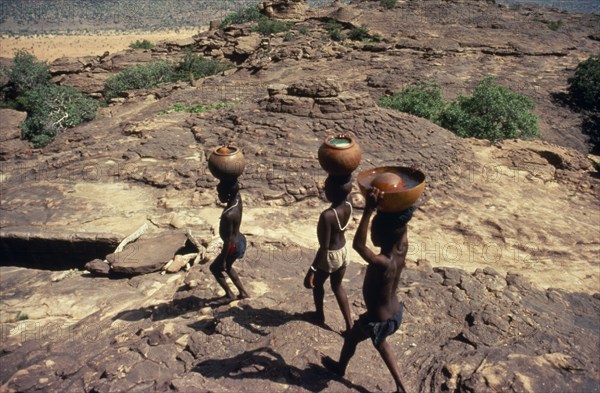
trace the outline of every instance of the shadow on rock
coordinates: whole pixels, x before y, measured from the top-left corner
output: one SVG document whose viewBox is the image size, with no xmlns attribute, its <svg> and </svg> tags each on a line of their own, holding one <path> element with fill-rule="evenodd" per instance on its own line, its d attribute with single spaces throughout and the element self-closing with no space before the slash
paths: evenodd
<svg viewBox="0 0 600 393">
<path fill-rule="evenodd" d="M 222 378 L 238 379 L 242 380 L 249 379 L 264 379 L 279 383 L 284 379 L 287 384 L 298 386 L 311 391 L 321 391 L 327 388 L 331 375 L 323 367 L 309 362 L 307 369 L 302 369 L 287 364 L 281 355 L 268 347 L 261 347 L 226 359 L 212 359 L 201 362 L 191 370 L 201 374 L 205 377 L 217 379 Z M 349 389 L 361 392 L 369 392 L 363 387 L 343 379 L 337 380 Z"/>
<path fill-rule="evenodd" d="M 133 310 L 126 310 L 116 315 L 112 320 L 138 321 L 144 319 L 149 318 L 153 321 L 158 321 L 177 317 L 187 313 L 197 311 L 206 307 L 216 308 L 223 305 L 222 297 L 215 297 L 208 299 L 202 299 L 195 296 L 189 296 L 184 298 L 176 299 L 171 302 L 156 305 Z"/>
<path fill-rule="evenodd" d="M 218 309 L 215 313 L 215 319 L 222 320 L 231 317 L 234 322 L 254 333 L 265 337 L 270 332 L 261 330 L 259 327 L 270 328 L 281 326 L 292 321 L 308 321 L 304 314 L 289 313 L 283 310 L 266 308 L 254 308 L 248 304 L 243 304 L 238 307 L 232 307 L 224 310 Z M 328 325 L 316 325 L 326 330 L 333 331 Z"/>
</svg>

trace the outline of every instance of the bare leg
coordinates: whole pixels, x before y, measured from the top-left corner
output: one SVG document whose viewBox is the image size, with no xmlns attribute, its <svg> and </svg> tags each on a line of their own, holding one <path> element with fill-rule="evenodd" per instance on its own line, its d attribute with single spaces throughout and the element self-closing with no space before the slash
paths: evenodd
<svg viewBox="0 0 600 393">
<path fill-rule="evenodd" d="M 349 332 L 352 326 L 351 313 L 350 308 L 345 290 L 342 283 L 346 268 L 343 267 L 336 271 L 331 274 L 331 286 L 345 321 L 346 327 L 345 331 Z"/>
<path fill-rule="evenodd" d="M 344 376 L 348 364 L 355 352 L 358 344 L 368 338 L 360 329 L 356 323 L 354 325 L 345 337 L 343 347 L 341 353 L 339 362 L 336 362 L 328 357 L 322 358 L 323 365 L 330 371 L 339 376 Z"/>
<path fill-rule="evenodd" d="M 249 298 L 248 294 L 244 288 L 237 273 L 233 268 L 231 266 L 227 272 L 233 283 L 235 285 L 239 292 L 239 294 L 238 298 L 240 299 Z"/>
<path fill-rule="evenodd" d="M 225 268 L 223 258 L 220 256 L 215 259 L 215 260 L 210 266 L 210 270 L 216 279 L 219 284 L 224 290 L 226 292 L 226 296 L 230 299 L 235 299 L 235 296 L 227 283 L 225 275 Z"/>
<path fill-rule="evenodd" d="M 399 370 L 397 366 L 396 360 L 389 344 L 385 340 L 376 348 L 384 361 L 388 369 L 392 375 L 396 384 L 397 392 L 405 392 L 405 390 L 400 379 L 400 375 Z"/>
<path fill-rule="evenodd" d="M 314 274 L 315 275 L 315 279 L 313 291 L 313 297 L 315 305 L 316 313 L 316 318 L 315 322 L 319 324 L 324 324 L 325 320 L 323 302 L 324 304 L 324 284 L 328 277 L 329 277 L 329 273 L 323 271 L 318 269 Z"/>
</svg>

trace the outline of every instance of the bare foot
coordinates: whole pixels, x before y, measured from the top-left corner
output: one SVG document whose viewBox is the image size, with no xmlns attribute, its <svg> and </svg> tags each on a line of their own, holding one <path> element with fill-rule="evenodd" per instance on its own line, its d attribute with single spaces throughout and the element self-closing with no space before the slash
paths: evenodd
<svg viewBox="0 0 600 393">
<path fill-rule="evenodd" d="M 317 312 L 312 311 L 314 312 L 307 312 L 294 314 L 298 317 L 306 321 L 322 327 L 326 326 L 325 324 L 325 320 L 324 316 L 321 316 L 317 314 Z"/>
<path fill-rule="evenodd" d="M 335 361 L 331 358 L 328 356 L 322 358 L 322 363 L 325 368 L 332 373 L 340 377 L 344 376 L 345 372 L 341 371 L 340 368 L 339 363 Z"/>
<path fill-rule="evenodd" d="M 245 292 L 241 293 L 237 296 L 237 299 L 242 300 L 240 299 L 245 299 L 250 298 L 249 294 Z"/>
</svg>

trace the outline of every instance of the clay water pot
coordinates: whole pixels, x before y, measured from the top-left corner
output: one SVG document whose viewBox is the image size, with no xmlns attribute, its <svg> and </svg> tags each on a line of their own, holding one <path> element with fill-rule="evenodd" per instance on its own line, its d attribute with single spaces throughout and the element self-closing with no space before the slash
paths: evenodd
<svg viewBox="0 0 600 393">
<path fill-rule="evenodd" d="M 417 201 L 424 191 L 426 175 L 418 170 L 409 167 L 391 166 L 372 168 L 360 172 L 357 177 L 357 183 L 362 194 L 366 197 L 369 190 L 374 186 L 385 192 L 383 198 L 377 206 L 377 210 L 381 212 L 400 212 L 409 208 Z"/>
<path fill-rule="evenodd" d="M 338 176 L 349 175 L 357 168 L 360 163 L 361 157 L 361 148 L 352 136 L 345 134 L 340 134 L 333 136 L 329 136 L 325 138 L 318 152 L 318 157 L 321 167 L 330 175 Z"/>
<path fill-rule="evenodd" d="M 371 186 L 380 189 L 381 191 L 388 192 L 398 191 L 404 189 L 405 183 L 401 176 L 391 172 L 386 172 L 378 175 L 371 181 Z"/>
<path fill-rule="evenodd" d="M 240 149 L 234 146 L 228 145 L 226 146 L 220 146 L 213 151 L 209 157 L 208 163 L 208 167 L 213 176 L 225 182 L 237 179 L 243 172 L 245 168 L 245 159 L 243 154 Z"/>
</svg>

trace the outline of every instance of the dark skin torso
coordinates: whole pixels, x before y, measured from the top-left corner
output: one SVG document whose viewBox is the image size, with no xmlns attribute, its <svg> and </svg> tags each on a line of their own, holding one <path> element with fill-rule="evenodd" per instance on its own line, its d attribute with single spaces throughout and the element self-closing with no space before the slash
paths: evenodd
<svg viewBox="0 0 600 393">
<path fill-rule="evenodd" d="M 384 321 L 392 317 L 398 309 L 399 303 L 396 293 L 400 276 L 405 264 L 405 259 L 408 248 L 408 241 L 405 229 L 402 237 L 390 252 L 390 256 L 383 254 L 376 255 L 377 263 L 370 263 L 367 268 L 363 286 L 363 295 L 369 317 L 376 320 Z"/>
<path fill-rule="evenodd" d="M 382 244 L 375 231 L 372 231 L 372 238 L 374 245 L 381 248 L 380 254 L 376 254 L 366 246 L 368 228 L 370 219 L 379 200 L 384 196 L 378 189 L 373 189 L 366 202 L 366 206 L 353 242 L 353 247 L 368 264 L 363 286 L 363 294 L 369 317 L 374 320 L 385 321 L 392 317 L 399 308 L 399 304 L 396 292 L 400 275 L 405 265 L 405 260 L 408 248 L 407 227 L 403 228 L 394 243 Z M 385 231 L 385 228 L 379 230 Z"/>
<path fill-rule="evenodd" d="M 317 229 L 317 233 L 320 245 L 320 250 L 322 247 L 325 251 L 330 250 L 338 250 L 344 247 L 346 243 L 344 232 L 340 229 L 334 212 L 332 208 L 336 210 L 339 219 L 342 226 L 345 226 L 349 219 L 350 214 L 351 214 L 349 206 L 343 201 L 336 206 L 323 211 L 320 216 Z"/>
<path fill-rule="evenodd" d="M 221 215 L 219 227 L 219 234 L 223 242 L 223 246 L 222 255 L 226 256 L 231 244 L 235 244 L 240 236 L 240 231 L 239 231 L 242 218 L 243 206 L 240 196 L 237 196 L 238 205 L 228 210 L 231 206 L 235 205 L 235 201 L 228 204 L 228 206 Z"/>
</svg>

